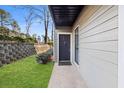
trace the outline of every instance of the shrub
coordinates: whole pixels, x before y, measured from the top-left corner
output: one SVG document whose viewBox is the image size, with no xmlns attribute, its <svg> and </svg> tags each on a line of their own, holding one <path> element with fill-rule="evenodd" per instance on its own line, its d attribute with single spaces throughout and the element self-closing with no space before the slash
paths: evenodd
<svg viewBox="0 0 124 93">
<path fill-rule="evenodd" d="M 38 54 L 36 58 L 38 63 L 42 64 L 46 64 L 49 60 L 49 59 L 52 55 L 53 53 L 52 49 L 50 49 L 46 52 L 41 54 Z"/>
<path fill-rule="evenodd" d="M 17 36 L 11 36 L 11 37 L 7 35 L 0 35 L 0 40 L 2 40 L 6 41 L 4 40 L 9 41 L 13 41 L 22 42 L 35 43 L 36 42 L 35 39 L 31 38 L 32 37 L 24 38 Z"/>
<path fill-rule="evenodd" d="M 35 39 L 31 37 L 29 37 L 25 38 L 25 41 L 28 42 L 35 43 L 36 42 Z"/>
<path fill-rule="evenodd" d="M 48 55 L 45 53 L 41 53 L 43 54 L 39 54 L 37 57 L 37 62 L 41 64 L 42 62 L 42 64 L 46 64 L 48 61 Z"/>
<path fill-rule="evenodd" d="M 9 29 L 5 27 L 1 27 L 0 25 L 0 35 L 8 35 L 9 33 Z"/>
<path fill-rule="evenodd" d="M 36 42 L 36 39 L 30 36 L 31 35 L 27 36 L 23 33 L 21 33 L 8 29 L 10 28 L 0 26 L 0 40 L 13 41 L 23 42 L 34 43 Z"/>
<path fill-rule="evenodd" d="M 14 39 L 12 40 L 20 42 L 25 42 L 25 39 L 22 38 L 17 36 L 12 38 Z"/>
<path fill-rule="evenodd" d="M 53 49 L 49 49 L 47 52 L 47 54 L 51 55 L 49 56 L 53 55 Z"/>
<path fill-rule="evenodd" d="M 0 35 L 0 40 L 3 40 L 4 38 L 4 36 L 2 35 Z"/>
<path fill-rule="evenodd" d="M 6 35 L 0 35 L 0 40 L 10 40 L 11 42 L 12 38 Z"/>
</svg>

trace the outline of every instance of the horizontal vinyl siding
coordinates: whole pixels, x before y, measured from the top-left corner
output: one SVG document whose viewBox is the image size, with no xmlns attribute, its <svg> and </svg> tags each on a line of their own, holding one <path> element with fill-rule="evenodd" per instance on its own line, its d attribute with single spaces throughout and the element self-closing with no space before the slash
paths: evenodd
<svg viewBox="0 0 124 93">
<path fill-rule="evenodd" d="M 84 10 L 83 9 L 79 17 L 73 27 L 73 30 L 78 24 L 79 26 L 79 70 L 87 84 L 88 87 L 117 87 L 117 71 L 118 61 L 117 63 L 118 45 L 118 6 L 86 6 Z"/>
</svg>

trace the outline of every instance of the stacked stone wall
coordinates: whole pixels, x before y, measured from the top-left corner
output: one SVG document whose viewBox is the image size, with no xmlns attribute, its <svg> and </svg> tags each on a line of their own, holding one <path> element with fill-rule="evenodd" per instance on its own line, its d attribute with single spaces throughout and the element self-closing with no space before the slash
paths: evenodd
<svg viewBox="0 0 124 93">
<path fill-rule="evenodd" d="M 33 44 L 27 43 L 12 42 L 8 42 L 7 40 L 7 42 L 3 41 L 1 42 L 0 43 L 0 66 L 4 65 L 2 64 L 7 64 L 11 63 L 11 62 L 25 57 L 35 54 L 36 52 Z"/>
</svg>

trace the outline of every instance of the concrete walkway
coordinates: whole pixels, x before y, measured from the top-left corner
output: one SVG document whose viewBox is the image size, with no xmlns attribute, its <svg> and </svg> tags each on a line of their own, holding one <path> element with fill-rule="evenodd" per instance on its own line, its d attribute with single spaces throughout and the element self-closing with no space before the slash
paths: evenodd
<svg viewBox="0 0 124 93">
<path fill-rule="evenodd" d="M 74 66 L 70 65 L 62 66 L 58 66 L 58 63 L 55 63 L 52 74 L 51 78 L 49 82 L 49 86 L 47 87 L 52 88 L 86 88 L 86 86 L 82 78 L 77 70 Z"/>
</svg>

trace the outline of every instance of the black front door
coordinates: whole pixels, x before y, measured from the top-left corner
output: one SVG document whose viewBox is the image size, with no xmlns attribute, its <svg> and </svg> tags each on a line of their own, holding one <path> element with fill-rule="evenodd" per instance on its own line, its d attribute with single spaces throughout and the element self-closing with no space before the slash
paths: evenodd
<svg viewBox="0 0 124 93">
<path fill-rule="evenodd" d="M 69 60 L 70 62 L 70 35 L 64 34 L 60 34 L 59 37 L 59 61 L 64 61 Z"/>
</svg>

